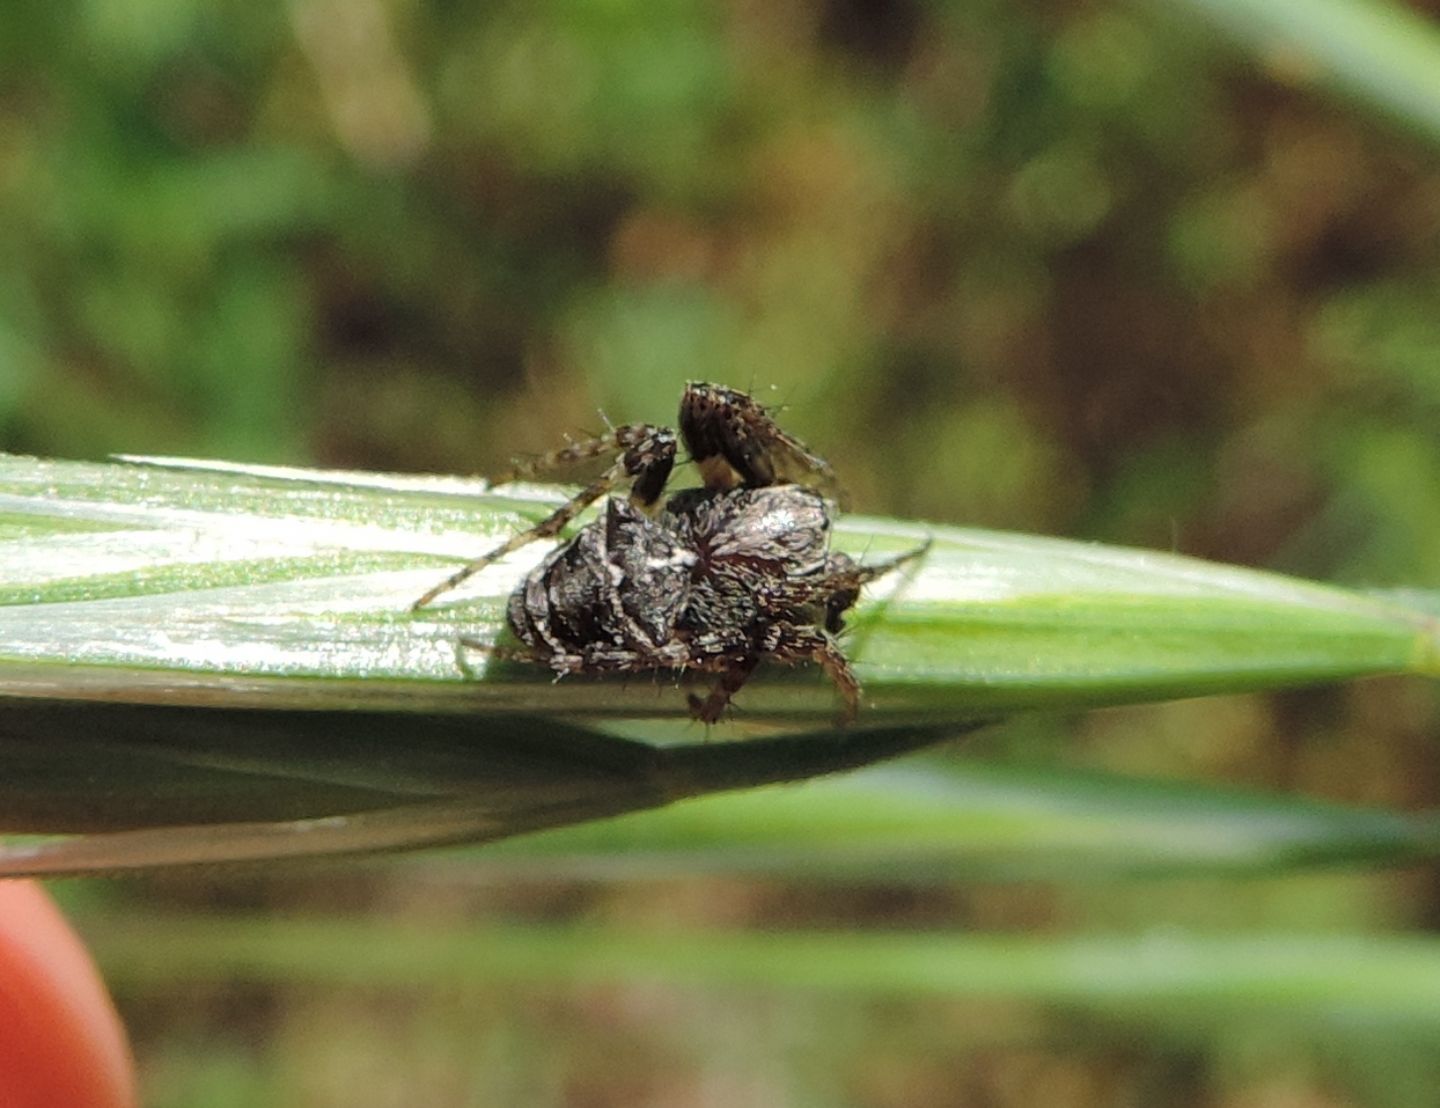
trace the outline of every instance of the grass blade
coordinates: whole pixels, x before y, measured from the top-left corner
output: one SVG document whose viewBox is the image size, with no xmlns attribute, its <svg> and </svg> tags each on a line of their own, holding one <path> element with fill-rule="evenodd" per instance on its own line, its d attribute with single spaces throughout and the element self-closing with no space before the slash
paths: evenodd
<svg viewBox="0 0 1440 1108">
<path fill-rule="evenodd" d="M 1182 0 L 1182 4 L 1216 25 L 1278 73 L 1298 83 L 1322 85 L 1394 121 L 1432 144 L 1440 144 L 1440 28 L 1411 8 L 1379 0 Z"/>
<path fill-rule="evenodd" d="M 1440 984 L 1440 945 L 1433 938 L 1296 934 L 1203 935 L 1169 931 L 1163 935 L 1021 936 L 945 933 L 743 932 L 495 925 L 405 927 L 375 921 L 166 917 L 148 913 L 130 923 L 113 917 L 92 937 L 95 951 L 110 980 L 121 987 L 173 987 L 176 981 L 359 984 L 410 989 L 505 981 L 657 982 L 721 987 L 802 988 L 884 997 L 968 997 L 1064 1004 L 1119 1015 L 1167 1015 L 1193 1022 L 1264 1011 L 1311 1023 L 1366 1019 L 1433 1035 L 1440 1032 L 1440 1011 L 1433 1001 Z"/>
<path fill-rule="evenodd" d="M 288 470 L 0 460 L 0 694 L 237 706 L 545 713 L 573 717 L 685 718 L 686 702 L 666 681 L 551 680 L 541 666 L 490 664 L 478 653 L 457 657 L 457 638 L 502 639 L 504 598 L 543 551 L 532 547 L 477 577 L 471 589 L 417 614 L 407 604 L 452 565 L 548 510 L 560 495 L 552 488 L 508 488 L 501 494 L 453 481 Z M 1435 671 L 1435 623 L 1430 615 L 1388 599 L 1170 555 L 1015 535 L 849 517 L 838 525 L 837 545 L 876 558 L 935 540 L 922 565 L 878 584 L 858 608 L 846 643 L 865 686 L 867 722 L 961 720 L 1039 706 L 1083 706 L 1270 687 L 1383 673 Z M 813 725 L 834 715 L 834 695 L 817 672 L 771 670 L 746 688 L 740 707 L 751 725 Z"/>
<path fill-rule="evenodd" d="M 706 797 L 621 818 L 544 832 L 456 858 L 467 878 L 516 876 L 603 879 L 654 879 L 708 872 L 777 876 L 795 880 L 928 884 L 958 881 L 1092 880 L 1142 877 L 1287 874 L 1311 867 L 1399 865 L 1435 856 L 1440 847 L 1440 823 L 1434 814 L 1403 814 L 1261 793 L 1076 771 L 926 758 L 811 783 L 802 789 L 775 789 Z"/>
</svg>

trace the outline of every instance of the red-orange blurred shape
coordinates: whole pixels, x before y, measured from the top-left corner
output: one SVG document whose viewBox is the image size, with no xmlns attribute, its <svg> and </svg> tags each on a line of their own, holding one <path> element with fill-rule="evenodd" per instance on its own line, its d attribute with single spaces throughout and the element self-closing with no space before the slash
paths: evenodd
<svg viewBox="0 0 1440 1108">
<path fill-rule="evenodd" d="M 91 959 L 77 936 L 38 884 L 24 881 L 0 881 L 0 1107 L 22 1108 L 133 1108 L 136 1102 L 133 1065 L 123 1028 Z"/>
</svg>

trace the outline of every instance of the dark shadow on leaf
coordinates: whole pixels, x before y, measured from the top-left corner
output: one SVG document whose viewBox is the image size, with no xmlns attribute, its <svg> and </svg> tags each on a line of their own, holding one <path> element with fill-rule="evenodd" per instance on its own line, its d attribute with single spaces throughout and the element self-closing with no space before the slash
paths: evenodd
<svg viewBox="0 0 1440 1108">
<path fill-rule="evenodd" d="M 492 839 L 659 806 L 686 797 L 806 778 L 869 764 L 969 730 L 951 723 L 920 727 L 829 730 L 736 742 L 703 742 L 663 748 L 600 733 L 568 721 L 536 716 L 427 716 L 382 712 L 302 712 L 16 700 L 0 702 L 0 829 L 9 834 L 81 836 L 0 847 L 0 875 L 108 870 L 362 852 Z"/>
</svg>

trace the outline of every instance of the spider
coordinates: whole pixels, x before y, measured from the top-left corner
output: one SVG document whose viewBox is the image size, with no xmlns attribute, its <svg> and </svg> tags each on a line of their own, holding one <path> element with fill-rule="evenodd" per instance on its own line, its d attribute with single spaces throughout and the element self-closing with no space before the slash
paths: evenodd
<svg viewBox="0 0 1440 1108">
<path fill-rule="evenodd" d="M 842 699 L 841 723 L 854 719 L 859 703 L 859 684 L 835 637 L 864 585 L 923 553 L 928 544 L 883 563 L 864 565 L 829 549 L 830 508 L 819 487 L 839 499 L 839 486 L 829 465 L 777 426 L 768 411 L 747 394 L 724 386 L 693 382 L 684 389 L 679 408 L 679 434 L 704 483 L 660 502 L 676 458 L 677 437 L 673 429 L 632 423 L 516 467 L 505 481 L 608 455 L 615 457 L 603 475 L 542 520 L 441 581 L 411 606 L 417 610 L 492 563 L 532 541 L 555 537 L 586 507 L 630 480 L 629 495 L 609 497 L 599 517 L 553 551 L 521 582 L 508 601 L 508 624 L 524 646 L 517 657 L 548 665 L 557 674 L 692 670 L 720 675 L 707 696 L 688 695 L 692 715 L 708 724 L 720 721 L 730 702 L 762 661 L 820 664 Z M 489 650 L 483 643 L 462 639 L 462 644 Z"/>
</svg>

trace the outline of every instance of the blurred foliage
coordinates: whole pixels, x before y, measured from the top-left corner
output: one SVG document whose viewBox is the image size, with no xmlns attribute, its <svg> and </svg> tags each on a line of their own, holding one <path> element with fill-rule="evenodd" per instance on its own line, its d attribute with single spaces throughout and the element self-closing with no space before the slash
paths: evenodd
<svg viewBox="0 0 1440 1108">
<path fill-rule="evenodd" d="M 0 7 L 0 447 L 85 458 L 116 450 L 480 473 L 609 417 L 669 421 L 683 379 L 718 378 L 788 404 L 785 423 L 835 461 L 863 510 L 1152 546 L 1363 585 L 1435 585 L 1440 576 L 1440 179 L 1429 147 L 1363 100 L 1325 99 L 1324 58 L 1282 50 L 1241 16 L 1305 17 L 1287 6 L 830 0 L 423 4 L 408 0 L 85 0 Z M 1434 1043 L 1336 1028 L 1307 1038 L 1259 1017 L 1204 1031 L 1078 1020 L 1021 1005 L 774 1002 L 642 987 L 401 996 L 361 983 L 351 993 L 253 987 L 121 993 L 157 1103 L 465 1103 L 471 1065 L 485 1068 L 484 1098 L 524 1104 L 574 1103 L 1413 1104 L 1434 1093 Z M 1205 887 L 1008 885 L 853 895 L 748 883 L 488 891 L 487 912 L 541 918 L 716 917 L 757 926 L 835 922 L 1015 930 L 1433 926 L 1440 900 L 1430 871 Z M 993 757 L 1232 781 L 1403 809 L 1435 803 L 1439 715 L 1430 690 L 1389 681 L 1340 690 L 1019 721 L 977 746 Z M 74 890 L 103 928 L 104 900 L 158 896 L 216 904 L 394 909 L 427 891 L 430 913 L 476 909 L 474 896 L 353 876 L 326 883 L 175 883 Z M 385 1053 L 404 1054 L 399 1089 L 369 1071 Z M 1223 9 L 1238 50 L 1209 31 L 1205 8 Z M 1396 18 L 1385 6 L 1353 5 L 1357 28 Z"/>
</svg>

